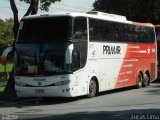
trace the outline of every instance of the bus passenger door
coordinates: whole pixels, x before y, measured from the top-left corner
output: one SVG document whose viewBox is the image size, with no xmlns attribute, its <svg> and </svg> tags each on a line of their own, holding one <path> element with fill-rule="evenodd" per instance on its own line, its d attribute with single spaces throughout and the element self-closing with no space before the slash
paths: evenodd
<svg viewBox="0 0 160 120">
<path fill-rule="evenodd" d="M 97 66 L 99 69 L 99 84 L 100 88 L 99 86 L 100 90 L 101 91 L 107 90 L 106 89 L 106 85 L 107 87 L 108 81 L 106 79 L 106 68 L 104 64 L 104 60 L 102 60 L 101 59 L 100 64 L 96 64 L 99 66 Z"/>
</svg>

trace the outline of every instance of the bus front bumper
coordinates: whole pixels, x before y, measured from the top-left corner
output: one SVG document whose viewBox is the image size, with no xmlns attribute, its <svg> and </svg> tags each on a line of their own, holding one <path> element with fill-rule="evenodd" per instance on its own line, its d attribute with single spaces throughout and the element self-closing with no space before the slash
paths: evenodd
<svg viewBox="0 0 160 120">
<path fill-rule="evenodd" d="M 60 86 L 44 87 L 25 87 L 15 86 L 17 96 L 20 97 L 73 97 L 75 96 L 71 95 L 72 88 L 68 88 L 68 86 L 64 87 L 66 86 L 60 87 Z"/>
</svg>

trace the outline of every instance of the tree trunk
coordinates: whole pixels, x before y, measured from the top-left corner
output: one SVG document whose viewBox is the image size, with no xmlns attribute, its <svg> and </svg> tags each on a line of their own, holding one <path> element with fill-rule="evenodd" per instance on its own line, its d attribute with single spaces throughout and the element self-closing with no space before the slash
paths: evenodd
<svg viewBox="0 0 160 120">
<path fill-rule="evenodd" d="M 18 11 L 18 9 L 17 8 L 14 0 L 10 0 L 10 5 L 13 13 L 14 21 L 13 31 L 14 35 L 14 40 L 12 45 L 13 49 L 12 53 L 9 55 L 13 56 L 11 57 L 14 58 L 15 45 L 15 41 L 17 37 L 19 26 Z M 4 96 L 7 98 L 15 98 L 16 96 L 15 87 L 14 72 L 14 68 L 10 74 L 7 84 L 4 91 Z M 25 15 L 23 16 L 27 16 L 31 14 L 34 15 L 32 14 L 37 14 L 38 10 L 38 8 L 39 0 L 31 0 L 30 6 L 27 11 Z"/>
<path fill-rule="evenodd" d="M 14 22 L 13 31 L 15 40 L 16 40 L 19 26 L 18 12 L 18 9 L 17 8 L 14 0 L 10 0 L 10 4 L 13 14 L 14 18 Z"/>
<path fill-rule="evenodd" d="M 18 10 L 15 4 L 15 1 L 14 0 L 10 0 L 10 5 L 13 13 L 14 19 L 14 24 L 13 28 L 14 38 L 13 45 L 12 43 L 13 50 L 10 55 L 11 55 L 13 59 L 14 55 L 14 51 L 15 41 L 17 37 L 19 25 L 18 12 Z M 16 96 L 15 88 L 14 83 L 15 85 L 14 76 L 14 69 L 13 69 L 9 76 L 9 78 L 6 86 L 4 92 L 4 97 L 9 98 L 15 98 Z"/>
<path fill-rule="evenodd" d="M 28 16 L 31 12 L 31 5 L 30 5 L 27 11 L 24 16 Z"/>
<path fill-rule="evenodd" d="M 30 5 L 27 11 L 24 16 L 27 16 L 31 14 L 32 15 L 37 14 L 38 10 L 39 0 L 31 0 L 31 1 Z"/>
<path fill-rule="evenodd" d="M 31 15 L 37 14 L 38 10 L 39 0 L 32 0 L 31 3 L 32 3 L 31 7 L 32 5 L 32 10 Z"/>
</svg>

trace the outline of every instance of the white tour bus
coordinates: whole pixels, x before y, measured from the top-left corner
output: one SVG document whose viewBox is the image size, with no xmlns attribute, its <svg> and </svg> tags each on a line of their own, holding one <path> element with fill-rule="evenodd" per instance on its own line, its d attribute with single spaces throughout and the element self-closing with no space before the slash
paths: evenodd
<svg viewBox="0 0 160 120">
<path fill-rule="evenodd" d="M 50 14 L 25 17 L 21 20 L 17 39 L 15 45 L 14 61 L 15 75 L 15 87 L 17 96 L 22 97 L 73 97 L 87 95 L 90 97 L 94 97 L 98 92 L 130 86 L 144 87 L 148 86 L 150 82 L 156 79 L 157 75 L 156 49 L 155 32 L 154 26 L 151 24 L 140 23 L 129 21 L 123 16 L 116 15 L 93 11 L 92 12 L 82 13 L 68 13 Z M 4 60 L 6 56 L 3 54 L 2 59 Z"/>
</svg>

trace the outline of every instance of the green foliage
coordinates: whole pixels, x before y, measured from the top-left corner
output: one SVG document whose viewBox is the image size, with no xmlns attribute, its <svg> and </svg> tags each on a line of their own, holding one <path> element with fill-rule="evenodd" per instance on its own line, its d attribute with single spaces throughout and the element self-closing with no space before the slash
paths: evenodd
<svg viewBox="0 0 160 120">
<path fill-rule="evenodd" d="M 1 18 L 0 20 L 0 26 L 1 28 L 1 24 L 4 22 Z"/>
<path fill-rule="evenodd" d="M 0 93 L 4 91 L 5 87 L 1 86 L 0 87 Z"/>
<path fill-rule="evenodd" d="M 105 12 L 115 14 L 123 15 L 127 17 L 127 19 L 134 21 L 145 22 L 150 22 L 154 24 L 159 24 L 160 22 L 160 0 L 98 0 L 92 5 L 94 6 L 94 10 L 102 11 Z"/>
<path fill-rule="evenodd" d="M 4 48 L 5 47 L 10 46 L 12 44 L 13 40 L 14 39 L 12 30 L 13 28 L 13 19 L 7 19 L 9 20 L 1 21 L 0 28 L 0 49 Z"/>
<path fill-rule="evenodd" d="M 9 63 L 5 66 L 1 64 L 0 65 L 0 72 L 11 72 L 13 68 L 13 64 Z M 5 67 L 6 67 L 6 68 L 5 69 Z"/>
</svg>

